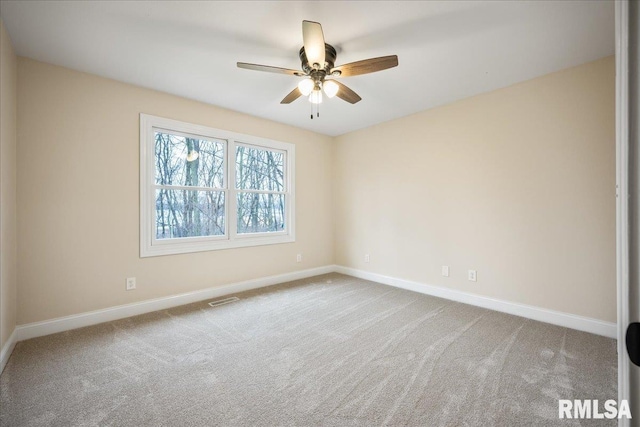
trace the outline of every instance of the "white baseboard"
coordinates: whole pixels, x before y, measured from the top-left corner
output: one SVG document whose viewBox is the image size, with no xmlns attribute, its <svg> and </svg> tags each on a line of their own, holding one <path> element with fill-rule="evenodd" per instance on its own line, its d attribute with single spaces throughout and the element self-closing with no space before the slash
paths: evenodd
<svg viewBox="0 0 640 427">
<path fill-rule="evenodd" d="M 335 267 L 331 265 L 298 271 L 240 282 L 177 295 L 128 304 L 44 321 L 31 323 L 18 326 L 14 333 L 18 342 L 19 341 L 110 321 L 147 313 L 235 293 L 315 276 L 333 272 Z"/>
<path fill-rule="evenodd" d="M 17 327 L 12 333 L 7 341 L 2 347 L 0 351 L 0 374 L 2 373 L 16 344 L 18 340 L 17 339 Z"/>
<path fill-rule="evenodd" d="M 19 341 L 142 314 L 249 290 L 334 272 L 340 273 L 396 287 L 472 305 L 544 322 L 613 338 L 617 337 L 617 325 L 613 323 L 527 305 L 500 300 L 464 292 L 396 278 L 337 265 L 331 265 L 245 281 L 172 296 L 123 305 L 54 319 L 17 326 L 0 353 L 0 372 L 4 368 L 15 345 Z"/>
<path fill-rule="evenodd" d="M 617 324 L 590 318 L 542 308 L 491 298 L 465 292 L 406 280 L 341 266 L 335 266 L 334 271 L 340 273 L 367 280 L 450 300 L 481 307 L 539 321 L 595 334 L 611 338 L 617 338 Z"/>
</svg>

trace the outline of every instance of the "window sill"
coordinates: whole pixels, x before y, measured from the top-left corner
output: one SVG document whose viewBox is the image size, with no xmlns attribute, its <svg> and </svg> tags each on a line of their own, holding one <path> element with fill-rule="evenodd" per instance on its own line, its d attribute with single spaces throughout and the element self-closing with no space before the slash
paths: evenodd
<svg viewBox="0 0 640 427">
<path fill-rule="evenodd" d="M 295 237 L 291 235 L 277 235 L 279 236 L 244 237 L 240 239 L 230 240 L 219 240 L 195 242 L 188 242 L 171 244 L 153 245 L 150 243 L 141 245 L 140 258 L 190 253 L 199 252 L 221 250 L 246 247 L 269 245 L 295 242 Z"/>
</svg>

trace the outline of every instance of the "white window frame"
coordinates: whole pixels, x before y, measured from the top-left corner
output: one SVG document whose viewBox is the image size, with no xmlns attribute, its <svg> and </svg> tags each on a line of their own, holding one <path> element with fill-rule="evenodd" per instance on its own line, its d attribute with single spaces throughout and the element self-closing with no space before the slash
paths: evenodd
<svg viewBox="0 0 640 427">
<path fill-rule="evenodd" d="M 176 254 L 275 244 L 295 242 L 295 144 L 262 138 L 140 113 L 140 257 L 147 257 Z M 223 189 L 205 189 L 207 190 L 225 192 L 225 235 L 221 236 L 191 237 L 168 239 L 155 239 L 155 188 L 155 142 L 154 133 L 156 129 L 172 133 L 225 141 L 225 172 Z M 264 191 L 236 189 L 235 154 L 237 145 L 241 145 L 285 153 L 285 191 L 278 193 L 285 195 L 285 230 L 276 232 L 237 234 L 237 193 L 242 192 L 262 192 Z M 269 190 L 264 193 L 275 193 Z"/>
</svg>

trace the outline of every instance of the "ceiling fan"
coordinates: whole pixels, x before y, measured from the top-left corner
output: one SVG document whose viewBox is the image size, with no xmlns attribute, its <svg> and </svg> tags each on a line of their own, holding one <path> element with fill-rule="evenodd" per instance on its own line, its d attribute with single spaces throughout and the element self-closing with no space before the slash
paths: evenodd
<svg viewBox="0 0 640 427">
<path fill-rule="evenodd" d="M 333 78 L 353 76 L 371 73 L 398 66 L 398 57 L 394 55 L 367 59 L 334 67 L 337 55 L 335 48 L 325 42 L 321 25 L 316 22 L 304 20 L 302 24 L 303 40 L 303 46 L 299 52 L 302 67 L 302 71 L 276 67 L 240 62 L 236 63 L 238 67 L 245 69 L 291 75 L 301 77 L 309 77 L 300 81 L 297 87 L 282 99 L 281 104 L 289 104 L 301 96 L 308 96 L 312 106 L 322 103 L 322 91 L 329 98 L 336 96 L 352 104 L 359 102 L 362 98 L 351 89 Z M 320 112 L 315 110 L 318 118 Z M 313 110 L 310 118 L 313 119 Z"/>
</svg>

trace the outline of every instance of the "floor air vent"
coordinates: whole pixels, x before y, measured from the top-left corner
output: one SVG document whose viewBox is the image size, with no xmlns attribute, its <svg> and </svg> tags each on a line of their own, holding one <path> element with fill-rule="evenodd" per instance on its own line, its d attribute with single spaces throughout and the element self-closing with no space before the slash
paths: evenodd
<svg viewBox="0 0 640 427">
<path fill-rule="evenodd" d="M 212 307 L 216 307 L 222 305 L 231 303 L 239 300 L 239 298 L 237 297 L 230 297 L 224 299 L 212 301 L 207 304 L 211 306 Z"/>
</svg>

